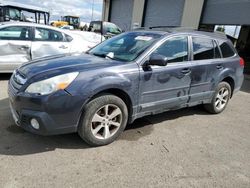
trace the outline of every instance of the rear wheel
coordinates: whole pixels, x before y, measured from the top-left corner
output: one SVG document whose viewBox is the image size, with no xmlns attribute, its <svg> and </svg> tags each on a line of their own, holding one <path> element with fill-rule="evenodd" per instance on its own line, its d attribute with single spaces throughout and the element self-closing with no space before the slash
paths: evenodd
<svg viewBox="0 0 250 188">
<path fill-rule="evenodd" d="M 89 102 L 84 109 L 81 122 L 79 126 L 78 132 L 82 139 L 92 146 L 99 146 L 106 145 L 112 142 L 122 133 L 126 126 L 128 118 L 128 112 L 127 107 L 123 100 L 116 96 L 107 94 L 96 98 Z"/>
<path fill-rule="evenodd" d="M 217 88 L 214 95 L 211 103 L 209 104 L 205 104 L 204 106 L 207 111 L 211 113 L 216 114 L 221 113 L 226 107 L 230 99 L 231 95 L 231 86 L 226 82 L 221 82 L 217 87 Z"/>
</svg>

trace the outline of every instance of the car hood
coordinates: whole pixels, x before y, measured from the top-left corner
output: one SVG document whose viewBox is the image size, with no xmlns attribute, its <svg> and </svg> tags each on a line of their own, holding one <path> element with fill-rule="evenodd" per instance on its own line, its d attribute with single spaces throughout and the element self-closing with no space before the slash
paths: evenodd
<svg viewBox="0 0 250 188">
<path fill-rule="evenodd" d="M 36 75 L 44 73 L 61 74 L 69 72 L 73 72 L 77 71 L 79 72 L 91 70 L 104 68 L 125 64 L 125 62 L 122 62 L 95 56 L 87 54 L 80 54 L 82 55 L 72 56 L 64 56 L 50 57 L 41 59 L 34 61 L 33 61 L 22 66 L 18 69 L 18 72 L 25 77 L 28 78 L 32 77 Z"/>
</svg>

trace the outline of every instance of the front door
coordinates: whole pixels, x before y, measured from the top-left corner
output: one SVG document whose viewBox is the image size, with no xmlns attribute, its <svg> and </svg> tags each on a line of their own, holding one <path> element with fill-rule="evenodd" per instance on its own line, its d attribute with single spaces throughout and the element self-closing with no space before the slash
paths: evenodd
<svg viewBox="0 0 250 188">
<path fill-rule="evenodd" d="M 191 82 L 190 72 L 190 68 L 188 48 L 188 36 L 177 36 L 168 39 L 153 52 L 153 54 L 159 54 L 164 56 L 168 58 L 168 64 L 165 66 L 151 66 L 147 68 L 141 68 L 140 79 L 140 93 L 139 97 L 140 105 L 140 113 L 149 114 L 153 111 L 159 112 L 170 109 L 174 109 L 179 108 L 185 106 L 188 100 L 189 95 L 188 94 Z"/>
<path fill-rule="evenodd" d="M 42 58 L 43 57 L 56 55 L 65 54 L 70 52 L 70 43 L 65 41 L 63 34 L 61 32 L 49 29 L 36 27 L 38 28 L 35 28 L 34 37 L 34 39 L 32 43 L 31 53 L 32 55 L 32 59 Z"/>
<path fill-rule="evenodd" d="M 22 65 L 23 63 L 27 62 L 31 59 L 30 55 L 31 41 L 31 30 L 29 27 L 25 26 L 9 26 L 0 29 L 0 72 L 11 72 L 15 69 Z"/>
</svg>

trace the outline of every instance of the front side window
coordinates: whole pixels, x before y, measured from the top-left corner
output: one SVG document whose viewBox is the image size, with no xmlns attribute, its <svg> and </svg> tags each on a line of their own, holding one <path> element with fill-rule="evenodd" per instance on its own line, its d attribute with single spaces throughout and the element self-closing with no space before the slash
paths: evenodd
<svg viewBox="0 0 250 188">
<path fill-rule="evenodd" d="M 11 27 L 7 27 L 0 29 L 0 39 L 3 40 L 30 40 L 30 29 L 29 27 L 19 26 L 9 26 Z"/>
<path fill-rule="evenodd" d="M 40 28 L 36 28 L 35 31 L 35 40 L 38 41 L 47 41 L 56 42 L 60 42 L 64 40 L 63 35 L 61 32 L 56 31 L 48 29 Z"/>
<path fill-rule="evenodd" d="M 235 55 L 235 53 L 232 48 L 231 48 L 227 42 L 220 42 L 219 44 L 222 54 L 224 58 L 231 57 Z"/>
<path fill-rule="evenodd" d="M 102 57 L 107 58 L 109 58 L 122 61 L 129 62 L 134 60 L 141 54 L 158 39 L 162 36 L 160 34 L 141 32 L 132 32 L 130 33 L 125 33 L 109 39 L 100 44 L 89 51 L 88 53 L 91 54 Z"/>
<path fill-rule="evenodd" d="M 164 56 L 168 58 L 168 61 L 169 63 L 174 62 L 180 62 L 187 61 L 188 59 L 188 41 L 187 37 L 183 36 L 179 37 L 174 37 L 170 39 L 169 39 L 165 42 L 159 47 L 155 50 L 154 54 L 159 54 Z"/>
</svg>

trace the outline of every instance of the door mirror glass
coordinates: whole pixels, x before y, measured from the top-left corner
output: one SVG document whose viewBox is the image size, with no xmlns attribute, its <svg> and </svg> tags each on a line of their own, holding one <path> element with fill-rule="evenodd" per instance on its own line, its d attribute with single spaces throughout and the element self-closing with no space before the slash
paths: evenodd
<svg viewBox="0 0 250 188">
<path fill-rule="evenodd" d="M 166 66 L 167 64 L 167 57 L 164 56 L 159 54 L 152 54 L 150 57 L 148 62 L 147 65 L 153 65 L 162 66 Z"/>
</svg>

